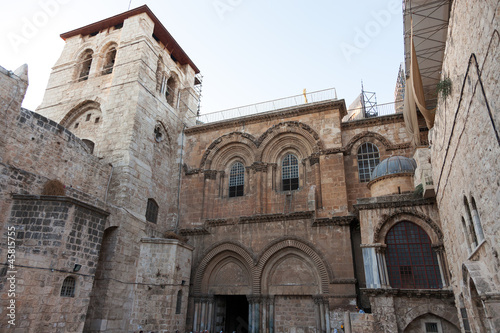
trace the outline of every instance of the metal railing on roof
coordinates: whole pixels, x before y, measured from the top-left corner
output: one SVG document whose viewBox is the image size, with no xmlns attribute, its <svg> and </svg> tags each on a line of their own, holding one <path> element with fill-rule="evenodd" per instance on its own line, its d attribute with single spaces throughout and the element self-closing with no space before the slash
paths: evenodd
<svg viewBox="0 0 500 333">
<path fill-rule="evenodd" d="M 250 105 L 243 106 L 204 114 L 200 114 L 197 118 L 197 123 L 199 124 L 210 123 L 229 119 L 261 113 L 270 112 L 280 109 L 302 105 L 309 103 L 331 100 L 337 100 L 336 88 L 330 88 L 313 92 L 273 100 Z"/>
<path fill-rule="evenodd" d="M 403 101 L 398 101 L 394 102 L 381 104 L 376 104 L 369 107 L 369 112 L 368 112 L 368 107 L 363 107 L 352 109 L 347 110 L 348 114 L 344 117 L 343 121 L 350 121 L 370 118 L 377 117 L 399 113 L 403 113 Z"/>
</svg>

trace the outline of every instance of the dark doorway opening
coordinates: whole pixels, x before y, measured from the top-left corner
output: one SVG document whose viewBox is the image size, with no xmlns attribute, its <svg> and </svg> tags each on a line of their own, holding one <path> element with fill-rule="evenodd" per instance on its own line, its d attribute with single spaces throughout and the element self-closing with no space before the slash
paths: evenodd
<svg viewBox="0 0 500 333">
<path fill-rule="evenodd" d="M 217 320 L 219 325 L 218 326 L 216 322 L 216 329 L 222 329 L 223 327 L 225 333 L 248 333 L 248 316 L 249 304 L 245 295 L 229 295 L 225 296 L 218 296 L 217 304 L 220 310 L 219 314 L 224 313 L 224 318 L 217 318 L 220 320 Z M 225 307 L 224 311 L 221 307 Z"/>
</svg>

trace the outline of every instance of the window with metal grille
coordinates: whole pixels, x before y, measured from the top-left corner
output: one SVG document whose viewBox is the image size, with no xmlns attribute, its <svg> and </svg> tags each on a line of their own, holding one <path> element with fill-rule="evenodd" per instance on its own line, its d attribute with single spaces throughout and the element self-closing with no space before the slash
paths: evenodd
<svg viewBox="0 0 500 333">
<path fill-rule="evenodd" d="M 377 146 L 370 142 L 366 142 L 361 145 L 358 149 L 357 157 L 358 163 L 358 168 L 359 178 L 360 182 L 369 182 L 371 173 L 375 167 L 379 164 L 379 157 L 380 159 L 379 152 Z"/>
<path fill-rule="evenodd" d="M 74 277 L 69 276 L 65 278 L 65 279 L 63 282 L 60 294 L 60 296 L 65 297 L 74 297 L 75 289 L 75 285 L 76 281 Z"/>
<path fill-rule="evenodd" d="M 439 333 L 438 327 L 438 323 L 432 322 L 431 323 L 427 322 L 425 324 L 425 332 L 428 333 Z"/>
<path fill-rule="evenodd" d="M 299 188 L 299 170 L 298 161 L 297 157 L 292 154 L 287 154 L 282 162 L 282 184 L 283 191 L 295 190 Z"/>
<path fill-rule="evenodd" d="M 236 197 L 244 195 L 244 176 L 245 170 L 243 164 L 239 162 L 235 162 L 232 166 L 230 170 L 229 183 L 229 197 Z"/>
<path fill-rule="evenodd" d="M 174 313 L 179 314 L 181 313 L 182 301 L 182 290 L 179 290 L 177 294 L 176 311 L 176 312 Z"/>
<path fill-rule="evenodd" d="M 442 283 L 436 253 L 432 250 L 430 239 L 423 229 L 411 222 L 404 221 L 397 224 L 391 228 L 386 237 L 387 250 L 386 253 L 386 260 L 390 283 L 393 288 L 412 289 L 435 289 L 442 288 Z"/>
<path fill-rule="evenodd" d="M 156 224 L 157 222 L 158 210 L 159 206 L 158 205 L 153 199 L 148 199 L 147 205 L 146 216 L 146 220 L 148 221 Z"/>
</svg>

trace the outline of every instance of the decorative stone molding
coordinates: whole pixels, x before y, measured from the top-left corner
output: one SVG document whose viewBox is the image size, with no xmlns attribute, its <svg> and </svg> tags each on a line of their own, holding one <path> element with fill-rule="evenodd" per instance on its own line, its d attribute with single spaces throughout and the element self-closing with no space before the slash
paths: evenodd
<svg viewBox="0 0 500 333">
<path fill-rule="evenodd" d="M 267 172 L 269 164 L 268 163 L 260 162 L 255 162 L 250 166 L 246 168 L 255 172 Z"/>
<path fill-rule="evenodd" d="M 334 279 L 329 283 L 334 284 L 356 284 L 357 280 L 354 278 L 351 279 L 347 278 L 346 279 L 336 278 L 338 279 Z"/>
<path fill-rule="evenodd" d="M 328 100 L 330 101 L 319 102 L 286 108 L 272 112 L 267 113 L 263 113 L 247 116 L 201 125 L 193 126 L 185 130 L 186 135 L 201 133 L 228 128 L 240 127 L 240 126 L 279 119 L 288 118 L 335 109 L 339 109 L 341 118 L 347 113 L 345 102 L 342 100 Z"/>
<path fill-rule="evenodd" d="M 320 218 L 314 219 L 312 226 L 314 227 L 327 226 L 348 226 L 354 221 L 357 219 L 356 216 L 333 216 L 335 217 L 327 218 Z"/>
<path fill-rule="evenodd" d="M 420 220 L 428 224 L 436 234 L 441 244 L 443 240 L 443 234 L 439 226 L 426 215 L 417 211 L 398 210 L 389 216 L 383 216 L 381 222 L 380 220 L 375 229 L 373 238 L 375 243 L 379 243 L 380 234 L 381 230 L 385 224 L 404 215 L 408 215 L 416 217 Z"/>
<path fill-rule="evenodd" d="M 401 195 L 387 196 L 383 199 L 379 198 L 374 198 L 358 199 L 358 203 L 354 204 L 354 208 L 358 211 L 363 210 L 367 210 L 388 208 L 392 208 L 413 207 L 423 205 L 431 205 L 435 204 L 435 198 L 415 198 L 412 193 L 408 195 Z"/>
<path fill-rule="evenodd" d="M 312 166 L 319 163 L 319 156 L 318 156 L 313 155 L 309 157 L 309 161 L 311 167 Z"/>
<path fill-rule="evenodd" d="M 182 236 L 189 236 L 204 235 L 208 235 L 211 233 L 203 227 L 196 227 L 198 228 L 184 229 L 180 229 L 179 234 Z"/>
<path fill-rule="evenodd" d="M 392 178 L 405 177 L 412 177 L 414 176 L 414 172 L 406 172 L 402 173 L 397 173 L 381 176 L 367 183 L 367 186 L 370 190 L 372 186 L 372 185 L 380 181 Z"/>
<path fill-rule="evenodd" d="M 342 129 L 350 129 L 360 127 L 365 127 L 369 126 L 403 122 L 404 118 L 403 113 L 398 113 L 390 115 L 375 117 L 345 122 L 341 124 Z"/>
<path fill-rule="evenodd" d="M 287 214 L 280 213 L 276 214 L 267 214 L 248 216 L 244 216 L 239 218 L 239 223 L 260 223 L 277 221 L 294 220 L 307 219 L 311 219 L 315 211 L 302 211 L 300 212 L 295 212 Z"/>
<path fill-rule="evenodd" d="M 215 180 L 217 176 L 217 171 L 215 170 L 205 170 L 203 171 L 204 175 L 204 179 L 206 179 Z"/>
<path fill-rule="evenodd" d="M 374 138 L 383 144 L 386 150 L 392 150 L 405 149 L 411 147 L 411 143 L 396 144 L 392 144 L 387 138 L 378 133 L 367 131 L 358 134 L 352 137 L 348 144 L 344 147 L 342 149 L 345 155 L 351 155 L 353 147 L 355 143 L 363 138 L 368 137 Z"/>
<path fill-rule="evenodd" d="M 231 223 L 228 219 L 206 219 L 205 222 L 206 226 L 214 227 L 218 226 L 229 225 L 231 225 L 235 223 Z"/>
<path fill-rule="evenodd" d="M 270 258 L 280 251 L 285 248 L 295 248 L 303 252 L 311 258 L 317 268 L 320 275 L 321 290 L 322 294 L 329 294 L 329 282 L 333 280 L 333 275 L 327 263 L 313 247 L 297 239 L 283 239 L 285 240 L 278 241 L 264 249 L 259 259 L 258 264 L 255 268 L 255 273 L 253 277 L 253 291 L 260 294 L 261 288 L 261 284 L 263 271 Z"/>
<path fill-rule="evenodd" d="M 452 290 L 442 289 L 408 289 L 386 288 L 376 288 L 378 289 L 360 288 L 361 292 L 366 295 L 370 297 L 384 296 L 385 297 L 391 296 L 394 297 L 400 297 L 431 298 L 448 299 L 446 298 L 454 299 L 454 294 Z"/>
<path fill-rule="evenodd" d="M 230 242 L 226 242 L 224 243 L 215 245 L 206 251 L 204 256 L 201 257 L 203 258 L 197 266 L 196 271 L 194 275 L 194 293 L 201 294 L 202 288 L 204 287 L 202 284 L 203 278 L 205 274 L 205 271 L 210 262 L 218 255 L 224 252 L 232 252 L 238 254 L 244 261 L 247 267 L 249 272 L 252 272 L 252 269 L 255 265 L 256 260 L 252 256 L 248 250 L 244 248 L 241 244 Z"/>
</svg>

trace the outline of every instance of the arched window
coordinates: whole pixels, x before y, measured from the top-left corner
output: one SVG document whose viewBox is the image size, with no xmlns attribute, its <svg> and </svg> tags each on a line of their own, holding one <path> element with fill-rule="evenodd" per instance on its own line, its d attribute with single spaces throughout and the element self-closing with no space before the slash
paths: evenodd
<svg viewBox="0 0 500 333">
<path fill-rule="evenodd" d="M 239 162 L 235 162 L 232 166 L 230 170 L 229 181 L 229 197 L 236 197 L 244 195 L 244 172 L 245 172 L 243 164 Z"/>
<path fill-rule="evenodd" d="M 179 290 L 177 294 L 176 309 L 176 314 L 180 314 L 181 313 L 182 301 L 182 290 Z"/>
<path fill-rule="evenodd" d="M 167 99 L 167 103 L 174 107 L 175 107 L 176 100 L 177 86 L 177 80 L 172 76 L 167 80 L 166 85 L 165 95 Z"/>
<path fill-rule="evenodd" d="M 113 46 L 107 51 L 104 64 L 102 73 L 103 75 L 110 74 L 112 73 L 115 61 L 116 55 L 116 48 Z"/>
<path fill-rule="evenodd" d="M 370 182 L 370 175 L 373 170 L 375 166 L 379 164 L 379 152 L 377 147 L 374 143 L 366 142 L 361 145 L 358 149 L 357 156 L 358 164 L 358 168 L 359 178 L 360 182 Z"/>
<path fill-rule="evenodd" d="M 282 162 L 282 187 L 283 191 L 288 191 L 295 190 L 299 188 L 299 170 L 298 161 L 297 157 L 292 154 L 287 154 Z"/>
<path fill-rule="evenodd" d="M 75 278 L 71 276 L 67 276 L 63 282 L 61 289 L 60 296 L 65 297 L 74 297 L 76 280 L 75 279 Z"/>
<path fill-rule="evenodd" d="M 157 222 L 158 211 L 159 207 L 155 200 L 150 198 L 147 202 L 146 219 L 148 221 L 156 224 Z"/>
<path fill-rule="evenodd" d="M 85 143 L 88 148 L 89 148 L 90 152 L 90 154 L 93 154 L 95 146 L 95 143 L 93 141 L 86 139 L 82 139 L 83 143 Z"/>
<path fill-rule="evenodd" d="M 93 51 L 89 49 L 84 52 L 80 58 L 79 63 L 80 61 L 80 68 L 78 77 L 79 81 L 87 80 L 88 79 L 91 67 L 93 55 Z"/>
<path fill-rule="evenodd" d="M 391 287 L 395 288 L 410 289 L 433 289 L 442 288 L 442 282 L 436 253 L 432 250 L 430 239 L 424 230 L 416 224 L 405 221 L 397 224 L 390 229 L 386 237 L 386 243 L 387 247 L 386 256 L 387 268 Z"/>
</svg>

